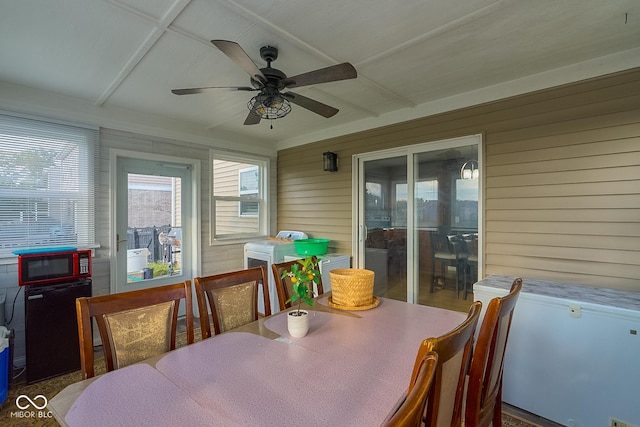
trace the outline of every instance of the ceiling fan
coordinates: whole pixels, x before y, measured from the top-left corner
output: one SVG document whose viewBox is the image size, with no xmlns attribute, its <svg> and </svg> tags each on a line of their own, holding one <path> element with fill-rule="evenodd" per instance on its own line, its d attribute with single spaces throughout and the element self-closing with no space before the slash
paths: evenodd
<svg viewBox="0 0 640 427">
<path fill-rule="evenodd" d="M 243 124 L 248 125 L 258 124 L 262 118 L 271 120 L 284 117 L 291 111 L 290 102 L 327 118 L 334 116 L 339 110 L 323 103 L 290 91 L 280 92 L 285 89 L 356 78 L 358 74 L 351 63 L 344 63 L 289 77 L 279 70 L 271 67 L 271 63 L 278 58 L 278 49 L 271 46 L 265 46 L 260 49 L 260 55 L 267 63 L 267 67 L 259 68 L 236 42 L 221 40 L 212 40 L 211 43 L 219 49 L 246 72 L 250 75 L 251 86 L 217 87 L 208 87 L 181 89 L 175 89 L 171 92 L 177 95 L 184 95 L 201 93 L 206 91 L 223 89 L 241 91 L 259 91 L 248 103 L 249 113 Z"/>
</svg>

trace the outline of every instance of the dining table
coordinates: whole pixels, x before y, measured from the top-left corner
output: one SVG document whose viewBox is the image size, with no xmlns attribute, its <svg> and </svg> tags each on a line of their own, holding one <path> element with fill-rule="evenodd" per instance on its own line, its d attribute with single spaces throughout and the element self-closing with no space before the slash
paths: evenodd
<svg viewBox="0 0 640 427">
<path fill-rule="evenodd" d="M 144 362 L 134 364 L 68 386 L 48 402 L 48 409 L 62 426 L 197 426 L 283 426 L 306 425 L 374 426 L 383 423 L 404 398 L 419 345 L 424 339 L 444 334 L 464 321 L 466 313 L 381 298 L 376 308 L 359 311 L 340 310 L 329 305 L 327 293 L 317 298 L 313 306 L 309 307 L 310 325 L 308 335 L 294 339 L 288 334 L 286 310 L 239 328 L 174 350 Z"/>
</svg>

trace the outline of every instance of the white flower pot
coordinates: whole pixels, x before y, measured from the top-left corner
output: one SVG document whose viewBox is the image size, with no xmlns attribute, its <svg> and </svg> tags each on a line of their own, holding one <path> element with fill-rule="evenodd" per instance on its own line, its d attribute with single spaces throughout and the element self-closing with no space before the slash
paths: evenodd
<svg viewBox="0 0 640 427">
<path fill-rule="evenodd" d="M 300 316 L 297 316 L 299 310 L 295 309 L 288 312 L 287 314 L 288 330 L 290 335 L 295 338 L 299 338 L 304 337 L 307 333 L 309 329 L 309 316 L 308 311 L 304 310 L 300 310 Z"/>
</svg>

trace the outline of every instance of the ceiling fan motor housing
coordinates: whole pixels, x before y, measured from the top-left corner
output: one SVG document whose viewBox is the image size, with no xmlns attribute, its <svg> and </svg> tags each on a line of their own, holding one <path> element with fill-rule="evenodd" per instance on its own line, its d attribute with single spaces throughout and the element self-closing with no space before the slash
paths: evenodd
<svg viewBox="0 0 640 427">
<path fill-rule="evenodd" d="M 264 46 L 260 48 L 260 55 L 262 59 L 269 63 L 276 60 L 278 57 L 278 50 L 276 47 L 270 46 Z"/>
</svg>

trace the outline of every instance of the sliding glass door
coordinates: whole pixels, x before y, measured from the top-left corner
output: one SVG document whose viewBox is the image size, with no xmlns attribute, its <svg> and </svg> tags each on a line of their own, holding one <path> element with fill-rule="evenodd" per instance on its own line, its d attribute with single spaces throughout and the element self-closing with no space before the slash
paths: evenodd
<svg viewBox="0 0 640 427">
<path fill-rule="evenodd" d="M 411 302 L 467 311 L 468 303 L 465 299 L 465 291 L 470 289 L 474 278 L 478 277 L 478 256 L 469 256 L 477 245 L 480 207 L 479 135 L 359 155 L 353 160 L 357 178 L 354 204 L 357 208 L 355 220 L 357 255 L 355 265 L 372 270 L 376 273 L 374 294 L 381 296 Z"/>
</svg>

